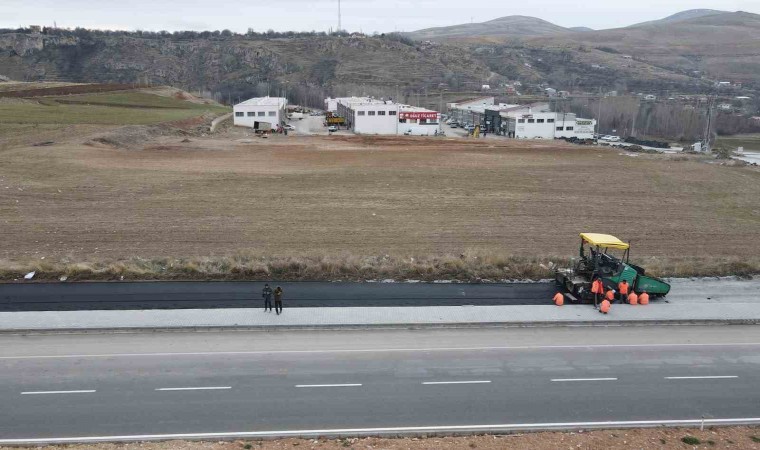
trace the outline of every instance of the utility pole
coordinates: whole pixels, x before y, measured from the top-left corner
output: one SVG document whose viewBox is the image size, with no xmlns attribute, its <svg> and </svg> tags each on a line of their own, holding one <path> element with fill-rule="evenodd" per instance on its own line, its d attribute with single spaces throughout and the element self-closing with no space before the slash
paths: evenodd
<svg viewBox="0 0 760 450">
<path fill-rule="evenodd" d="M 601 122 L 602 104 L 602 100 L 603 98 L 602 93 L 602 89 L 600 86 L 599 91 L 599 103 L 597 121 L 598 119 L 597 130 L 597 136 L 598 134 L 597 140 L 599 139 L 598 138 L 601 134 Z"/>
<path fill-rule="evenodd" d="M 341 0 L 338 0 L 338 27 L 337 31 L 339 34 L 342 28 L 341 6 Z"/>
<path fill-rule="evenodd" d="M 707 111 L 707 115 L 706 128 L 704 138 L 704 147 L 703 151 L 709 153 L 712 149 L 711 145 L 712 135 L 712 113 L 713 99 L 708 96 Z"/>
<path fill-rule="evenodd" d="M 631 132 L 631 137 L 636 137 L 636 126 L 637 118 L 639 114 L 640 106 L 640 102 L 637 98 L 637 108 L 635 113 L 634 114 Z"/>
</svg>

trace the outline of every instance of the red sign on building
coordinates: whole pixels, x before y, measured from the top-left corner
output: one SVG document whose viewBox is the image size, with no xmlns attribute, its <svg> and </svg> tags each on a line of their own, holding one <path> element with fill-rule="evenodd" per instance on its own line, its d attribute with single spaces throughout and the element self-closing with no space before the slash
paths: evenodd
<svg viewBox="0 0 760 450">
<path fill-rule="evenodd" d="M 438 120 L 438 112 L 399 112 L 399 119 L 414 119 L 421 120 L 419 119 Z"/>
</svg>

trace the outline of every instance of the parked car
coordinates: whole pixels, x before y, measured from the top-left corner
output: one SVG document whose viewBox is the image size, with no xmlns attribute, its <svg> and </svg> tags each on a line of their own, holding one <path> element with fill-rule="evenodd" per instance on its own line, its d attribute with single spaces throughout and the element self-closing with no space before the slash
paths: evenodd
<svg viewBox="0 0 760 450">
<path fill-rule="evenodd" d="M 334 125 L 332 125 L 328 127 L 328 132 L 333 133 L 331 132 L 336 132 L 338 131 L 338 127 Z"/>
<path fill-rule="evenodd" d="M 469 132 L 473 132 L 473 131 L 475 128 L 475 126 L 473 125 L 467 125 L 462 128 L 466 129 Z"/>
<path fill-rule="evenodd" d="M 458 123 L 454 122 L 453 122 L 449 124 L 451 128 L 457 128 L 459 127 Z"/>
<path fill-rule="evenodd" d="M 295 129 L 295 127 L 294 126 L 290 124 L 285 124 L 283 128 L 289 131 L 294 131 Z"/>
<path fill-rule="evenodd" d="M 618 136 L 610 135 L 603 137 L 603 140 L 610 142 L 620 142 L 621 140 L 622 139 Z"/>
</svg>

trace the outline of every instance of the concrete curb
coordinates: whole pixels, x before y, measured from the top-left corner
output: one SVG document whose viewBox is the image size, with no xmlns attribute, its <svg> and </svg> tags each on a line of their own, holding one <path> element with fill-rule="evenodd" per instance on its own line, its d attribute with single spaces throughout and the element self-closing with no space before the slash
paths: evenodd
<svg viewBox="0 0 760 450">
<path fill-rule="evenodd" d="M 383 324 L 361 324 L 295 325 L 287 325 L 277 326 L 265 325 L 243 326 L 236 325 L 226 326 L 202 326 L 136 327 L 86 328 L 24 329 L 6 329 L 0 330 L 0 334 L 91 334 L 199 332 L 244 331 L 330 331 L 416 329 L 439 329 L 504 328 L 550 328 L 573 327 L 635 327 L 658 326 L 733 326 L 760 325 L 760 319 L 711 319 L 707 320 L 636 320 L 612 322 L 586 321 L 575 321 L 497 322 L 431 323 Z"/>
</svg>

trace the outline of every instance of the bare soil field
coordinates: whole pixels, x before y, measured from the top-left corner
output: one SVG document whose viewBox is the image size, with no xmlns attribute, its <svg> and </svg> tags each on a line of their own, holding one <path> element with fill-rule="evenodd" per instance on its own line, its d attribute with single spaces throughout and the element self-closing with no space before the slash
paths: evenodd
<svg viewBox="0 0 760 450">
<path fill-rule="evenodd" d="M 756 168 L 723 166 L 693 157 L 628 154 L 620 150 L 581 147 L 555 142 L 343 136 L 319 137 L 275 136 L 269 139 L 246 138 L 246 132 L 236 129 L 214 137 L 183 139 L 177 135 L 149 138 L 138 148 L 127 149 L 92 141 L 85 136 L 52 146 L 7 148 L 0 153 L 0 224 L 3 229 L 0 258 L 12 262 L 70 262 L 129 259 L 182 258 L 220 258 L 242 252 L 259 257 L 318 257 L 385 256 L 400 259 L 464 255 L 470 259 L 492 256 L 529 257 L 570 257 L 576 255 L 579 231 L 608 232 L 633 242 L 633 259 L 647 266 L 664 266 L 658 273 L 690 274 L 717 264 L 729 271 L 757 271 L 760 246 L 760 172 Z"/>
<path fill-rule="evenodd" d="M 586 450 L 604 450 L 723 449 L 746 450 L 760 449 L 760 433 L 756 427 L 729 427 L 700 430 L 667 428 L 614 430 L 575 432 L 546 432 L 505 435 L 490 435 L 450 437 L 404 438 L 290 439 L 259 441 L 205 442 L 174 441 L 153 443 L 107 444 L 74 445 L 38 447 L 47 449 L 94 450 L 172 450 L 178 449 L 199 450 L 271 450 L 294 449 L 327 450 L 361 449 L 404 450 L 438 450 L 471 449 L 497 450 L 508 449 L 533 450 L 581 449 Z M 12 447 L 0 447 L 0 450 L 10 450 Z"/>
</svg>

